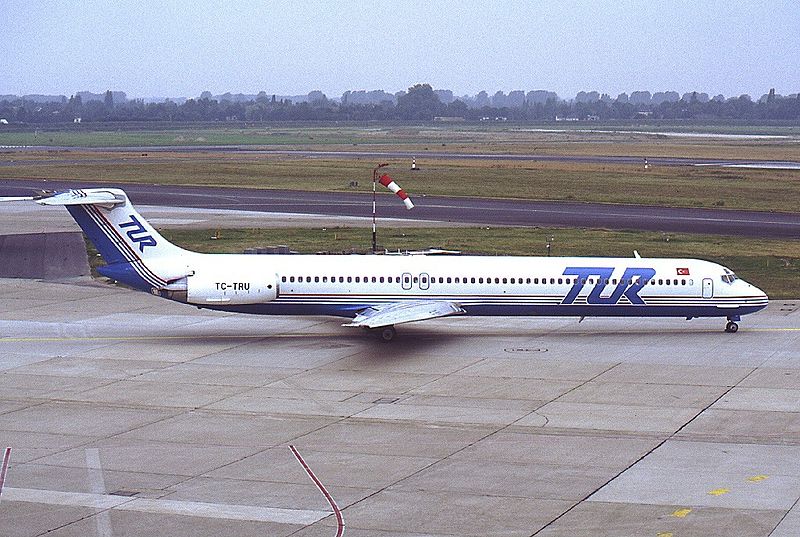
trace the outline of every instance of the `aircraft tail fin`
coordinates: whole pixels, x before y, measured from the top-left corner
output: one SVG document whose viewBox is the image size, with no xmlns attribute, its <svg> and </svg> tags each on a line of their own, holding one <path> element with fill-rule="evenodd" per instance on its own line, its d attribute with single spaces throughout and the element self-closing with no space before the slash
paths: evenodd
<svg viewBox="0 0 800 537">
<path fill-rule="evenodd" d="M 178 268 L 175 263 L 163 263 L 188 252 L 167 241 L 136 211 L 123 190 L 111 188 L 93 188 L 66 191 L 43 196 L 34 200 L 40 205 L 64 205 L 105 260 L 108 265 L 99 269 L 100 273 L 135 287 L 147 290 L 164 288 L 169 280 L 179 275 L 166 273 L 162 268 L 173 265 L 171 272 Z"/>
</svg>

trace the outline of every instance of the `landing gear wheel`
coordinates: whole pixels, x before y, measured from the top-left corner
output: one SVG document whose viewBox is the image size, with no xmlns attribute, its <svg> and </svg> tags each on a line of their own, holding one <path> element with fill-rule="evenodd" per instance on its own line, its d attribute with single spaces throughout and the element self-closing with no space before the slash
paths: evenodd
<svg viewBox="0 0 800 537">
<path fill-rule="evenodd" d="M 396 335 L 396 329 L 392 326 L 388 326 L 381 329 L 379 333 L 379 336 L 382 341 L 387 343 L 392 341 Z"/>
<path fill-rule="evenodd" d="M 739 327 L 737 323 L 732 321 L 730 321 L 726 324 L 725 331 L 725 332 L 730 333 L 735 333 L 737 332 Z"/>
</svg>

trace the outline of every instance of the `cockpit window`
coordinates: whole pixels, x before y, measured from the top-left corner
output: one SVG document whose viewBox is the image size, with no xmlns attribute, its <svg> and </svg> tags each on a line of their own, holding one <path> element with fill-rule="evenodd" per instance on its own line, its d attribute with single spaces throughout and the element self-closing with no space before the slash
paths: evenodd
<svg viewBox="0 0 800 537">
<path fill-rule="evenodd" d="M 726 283 L 731 284 L 738 279 L 736 275 L 732 272 L 726 270 L 726 274 L 722 275 L 721 280 Z"/>
</svg>

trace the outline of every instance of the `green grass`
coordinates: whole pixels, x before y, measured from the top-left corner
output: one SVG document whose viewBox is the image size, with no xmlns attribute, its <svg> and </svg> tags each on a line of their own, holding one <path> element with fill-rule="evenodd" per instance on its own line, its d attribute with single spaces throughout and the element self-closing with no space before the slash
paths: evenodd
<svg viewBox="0 0 800 537">
<path fill-rule="evenodd" d="M 421 171 L 411 172 L 405 160 L 389 159 L 391 166 L 387 170 L 415 200 L 430 195 L 468 196 L 544 200 L 553 200 L 688 207 L 715 207 L 770 211 L 797 212 L 800 208 L 800 170 L 731 169 L 708 167 L 656 167 L 646 171 L 640 166 L 545 162 L 521 162 L 481 161 L 459 159 L 446 161 L 418 158 Z M 153 154 L 149 155 L 73 155 L 58 153 L 50 158 L 0 167 L 0 178 L 22 178 L 60 180 L 83 180 L 114 183 L 145 183 L 326 191 L 351 191 L 350 181 L 359 181 L 358 191 L 371 192 L 371 172 L 375 159 L 358 158 L 324 159 L 286 156 Z"/>
<path fill-rule="evenodd" d="M 765 240 L 683 234 L 664 234 L 648 232 L 565 229 L 483 228 L 431 228 L 379 229 L 379 246 L 391 251 L 424 249 L 434 247 L 458 250 L 469 254 L 546 256 L 546 244 L 552 236 L 552 256 L 607 256 L 632 257 L 635 249 L 644 257 L 699 258 L 720 263 L 731 268 L 741 277 L 766 291 L 773 298 L 797 298 L 797 283 L 800 279 L 800 241 Z M 330 252 L 367 252 L 371 244 L 370 229 L 347 228 L 305 229 L 281 228 L 277 229 L 220 229 L 220 239 L 210 240 L 216 230 L 161 230 L 167 239 L 191 250 L 212 253 L 240 253 L 246 248 L 284 244 L 301 253 Z"/>
</svg>

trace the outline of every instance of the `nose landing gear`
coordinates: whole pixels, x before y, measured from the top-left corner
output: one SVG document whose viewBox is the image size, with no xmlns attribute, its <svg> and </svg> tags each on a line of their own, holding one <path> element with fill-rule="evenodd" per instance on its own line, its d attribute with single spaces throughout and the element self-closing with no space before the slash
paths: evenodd
<svg viewBox="0 0 800 537">
<path fill-rule="evenodd" d="M 741 318 L 738 316 L 732 316 L 728 317 L 728 321 L 725 328 L 725 333 L 736 333 L 739 329 L 737 322 Z"/>
</svg>

